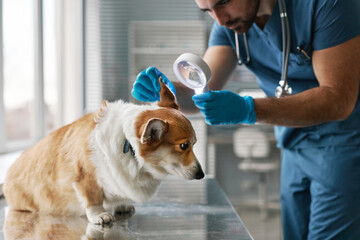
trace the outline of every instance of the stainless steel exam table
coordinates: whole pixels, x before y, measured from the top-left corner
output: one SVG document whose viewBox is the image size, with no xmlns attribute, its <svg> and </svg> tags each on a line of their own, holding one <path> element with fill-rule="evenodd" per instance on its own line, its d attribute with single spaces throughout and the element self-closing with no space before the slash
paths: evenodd
<svg viewBox="0 0 360 240">
<path fill-rule="evenodd" d="M 192 181 L 180 180 L 171 178 L 164 181 L 155 197 L 147 203 L 134 205 L 136 210 L 133 216 L 122 215 L 117 217 L 118 221 L 111 225 L 102 227 L 97 225 L 90 224 L 85 217 L 59 217 L 9 211 L 4 199 L 0 199 L 0 239 L 91 239 L 146 239 L 167 240 L 171 239 L 202 240 L 225 239 L 248 240 L 252 239 L 245 226 L 215 179 L 210 178 L 198 181 Z"/>
</svg>

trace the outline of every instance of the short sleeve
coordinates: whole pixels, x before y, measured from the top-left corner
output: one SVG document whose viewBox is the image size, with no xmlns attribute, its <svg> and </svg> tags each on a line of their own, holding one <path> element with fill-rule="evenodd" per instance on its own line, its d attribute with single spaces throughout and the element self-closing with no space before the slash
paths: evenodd
<svg viewBox="0 0 360 240">
<path fill-rule="evenodd" d="M 328 48 L 342 43 L 355 37 L 360 34 L 360 0 L 320 0 L 315 10 L 313 44 L 314 50 L 318 50 Z"/>
<path fill-rule="evenodd" d="M 212 27 L 209 38 L 208 45 L 209 47 L 219 45 L 226 45 L 231 46 L 231 44 L 227 36 L 226 28 L 218 25 L 216 21 L 215 21 Z"/>
</svg>

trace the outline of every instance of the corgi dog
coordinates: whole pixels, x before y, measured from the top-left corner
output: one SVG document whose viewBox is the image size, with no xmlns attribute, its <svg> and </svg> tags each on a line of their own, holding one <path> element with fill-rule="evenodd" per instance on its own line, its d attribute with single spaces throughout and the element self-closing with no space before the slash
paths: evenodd
<svg viewBox="0 0 360 240">
<path fill-rule="evenodd" d="M 3 191 L 10 209 L 48 214 L 68 216 L 73 215 L 86 215 L 89 222 L 96 224 L 104 224 L 115 221 L 114 213 L 135 212 L 131 202 L 141 203 L 147 200 L 155 194 L 162 180 L 169 174 L 178 176 L 185 179 L 202 179 L 205 175 L 193 151 L 193 146 L 196 142 L 195 132 L 189 120 L 180 112 L 175 96 L 167 86 L 159 78 L 161 89 L 159 102 L 148 105 L 138 105 L 121 101 L 111 102 L 104 101 L 98 112 L 88 114 L 74 122 L 53 132 L 35 145 L 22 153 L 10 168 L 7 174 L 3 187 Z"/>
</svg>

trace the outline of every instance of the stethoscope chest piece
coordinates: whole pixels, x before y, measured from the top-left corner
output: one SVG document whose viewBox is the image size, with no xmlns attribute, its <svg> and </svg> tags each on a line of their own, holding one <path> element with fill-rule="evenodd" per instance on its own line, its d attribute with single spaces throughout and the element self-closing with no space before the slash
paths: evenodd
<svg viewBox="0 0 360 240">
<path fill-rule="evenodd" d="M 275 94 L 276 97 L 279 98 L 287 96 L 292 95 L 292 89 L 289 85 L 288 83 L 283 80 L 282 79 L 279 83 L 279 86 L 276 87 Z"/>
</svg>

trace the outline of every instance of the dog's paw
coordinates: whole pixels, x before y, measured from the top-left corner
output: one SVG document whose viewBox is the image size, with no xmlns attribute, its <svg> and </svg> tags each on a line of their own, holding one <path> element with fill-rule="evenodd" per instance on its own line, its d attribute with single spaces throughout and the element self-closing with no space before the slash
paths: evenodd
<svg viewBox="0 0 360 240">
<path fill-rule="evenodd" d="M 94 224 L 102 225 L 106 224 L 110 224 L 110 223 L 115 221 L 115 217 L 109 213 L 101 206 L 93 206 L 86 209 L 86 214 L 89 221 L 90 222 Z"/>
<path fill-rule="evenodd" d="M 90 221 L 91 222 L 95 224 L 103 225 L 108 224 L 115 221 L 115 217 L 109 213 L 107 212 L 102 212 L 97 215 L 92 217 Z"/>
<path fill-rule="evenodd" d="M 135 212 L 135 210 L 134 206 L 130 205 L 121 205 L 115 208 L 115 217 L 117 221 L 120 220 L 125 220 L 133 216 Z"/>
<path fill-rule="evenodd" d="M 115 209 L 115 213 L 117 214 L 121 214 L 125 213 L 130 214 L 134 214 L 135 212 L 135 207 L 132 205 L 119 205 L 121 206 L 117 206 Z"/>
</svg>

